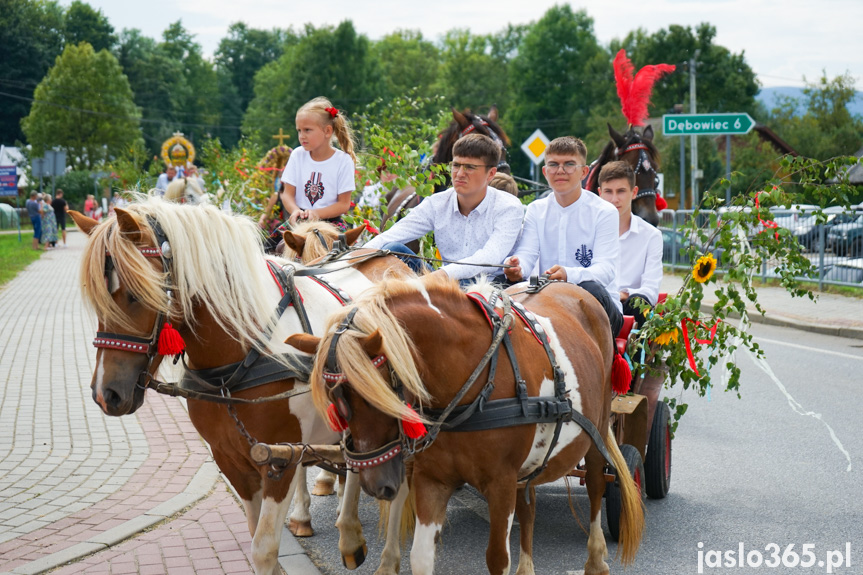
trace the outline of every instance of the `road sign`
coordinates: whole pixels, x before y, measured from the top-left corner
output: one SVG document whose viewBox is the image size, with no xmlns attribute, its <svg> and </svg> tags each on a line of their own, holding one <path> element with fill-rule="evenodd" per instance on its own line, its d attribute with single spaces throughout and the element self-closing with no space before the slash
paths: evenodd
<svg viewBox="0 0 863 575">
<path fill-rule="evenodd" d="M 18 195 L 17 180 L 17 170 L 16 166 L 0 166 L 0 196 L 9 196 L 14 197 Z"/>
<path fill-rule="evenodd" d="M 678 135 L 708 135 L 747 134 L 755 125 L 755 120 L 746 113 L 717 113 L 715 114 L 668 114 L 663 116 L 663 132 L 665 136 Z"/>
<path fill-rule="evenodd" d="M 549 144 L 549 140 L 541 130 L 539 128 L 524 141 L 521 146 L 522 151 L 528 156 L 535 165 L 539 165 L 544 159 L 546 150 Z"/>
</svg>

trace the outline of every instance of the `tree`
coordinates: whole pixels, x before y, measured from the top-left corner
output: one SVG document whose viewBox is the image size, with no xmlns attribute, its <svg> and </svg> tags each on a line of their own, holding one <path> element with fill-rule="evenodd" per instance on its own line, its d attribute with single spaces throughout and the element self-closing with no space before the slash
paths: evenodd
<svg viewBox="0 0 863 575">
<path fill-rule="evenodd" d="M 346 20 L 336 27 L 316 28 L 308 24 L 297 44 L 288 48 L 280 59 L 263 67 L 255 77 L 255 95 L 246 112 L 243 123 L 243 133 L 250 135 L 258 133 L 258 142 L 273 144 L 268 135 L 277 129 L 293 127 L 297 109 L 316 96 L 326 96 L 340 109 L 345 108 L 349 116 L 361 110 L 381 92 L 380 72 L 371 56 L 370 43 L 365 36 L 357 34 L 351 22 Z"/>
<path fill-rule="evenodd" d="M 600 47 L 594 33 L 592 20 L 583 9 L 575 12 L 567 4 L 551 7 L 525 34 L 517 55 L 512 61 L 510 72 L 513 104 L 510 112 L 506 117 L 507 125 L 514 142 L 520 142 L 537 128 L 541 128 L 549 138 L 566 135 L 586 136 L 589 128 L 588 121 L 593 107 L 609 101 L 614 97 L 614 80 L 608 53 Z M 514 154 L 513 169 L 523 168 L 528 164 L 522 154 Z"/>
<path fill-rule="evenodd" d="M 801 103 L 792 98 L 784 98 L 778 107 L 770 112 L 770 120 L 776 132 L 800 153 L 808 157 L 824 160 L 841 155 L 849 155 L 858 151 L 863 143 L 863 119 L 850 113 L 848 106 L 856 96 L 854 77 L 847 73 L 829 80 L 825 74 L 814 83 L 808 83 L 805 89 L 802 103 L 806 111 L 802 115 L 798 112 Z"/>
<path fill-rule="evenodd" d="M 423 39 L 421 31 L 400 30 L 386 36 L 372 45 L 372 56 L 379 64 L 385 86 L 384 99 L 388 101 L 394 98 L 405 95 L 413 89 L 422 94 L 428 94 L 438 79 L 440 64 L 440 53 L 434 44 Z"/>
<path fill-rule="evenodd" d="M 104 49 L 111 51 L 117 43 L 117 37 L 114 33 L 114 28 L 101 10 L 95 10 L 88 4 L 79 0 L 74 0 L 64 15 L 65 27 L 65 45 L 77 45 L 82 42 L 89 42 L 97 53 Z"/>
<path fill-rule="evenodd" d="M 269 31 L 248 28 L 245 23 L 239 22 L 231 25 L 228 30 L 228 35 L 220 41 L 219 46 L 215 54 L 215 62 L 218 70 L 226 72 L 239 96 L 239 104 L 244 112 L 254 95 L 254 76 L 260 68 L 276 60 L 283 54 L 286 44 L 296 42 L 296 35 L 290 30 L 273 29 Z"/>
<path fill-rule="evenodd" d="M 0 68 L 0 143 L 9 144 L 25 139 L 20 122 L 29 112 L 33 91 L 63 49 L 63 11 L 57 2 L 40 0 L 0 0 L 0 44 L 3 64 Z"/>
<path fill-rule="evenodd" d="M 78 169 L 91 168 L 101 164 L 135 142 L 140 137 L 139 126 L 140 115 L 134 103 L 130 86 L 115 57 L 104 49 L 97 54 L 87 42 L 76 46 L 67 46 L 52 68 L 36 88 L 34 100 L 30 113 L 22 123 L 23 129 L 33 147 L 34 156 L 40 155 L 47 149 L 55 146 L 67 149 L 68 161 Z"/>
<path fill-rule="evenodd" d="M 506 42 L 498 39 L 497 43 L 493 42 L 493 37 L 488 35 L 474 35 L 465 29 L 456 29 L 448 31 L 443 39 L 441 51 L 441 67 L 438 84 L 436 90 L 452 106 L 458 109 L 469 108 L 476 112 L 484 113 L 494 105 L 506 110 L 508 105 L 509 61 L 510 52 L 504 48 L 492 53 L 492 46 L 500 48 Z"/>
<path fill-rule="evenodd" d="M 755 74 L 746 62 L 744 53 L 734 54 L 724 47 L 713 43 L 717 30 L 708 23 L 702 23 L 694 30 L 690 27 L 673 25 L 649 35 L 642 29 L 629 33 L 622 42 L 614 41 L 611 45 L 612 54 L 624 47 L 636 69 L 649 64 L 667 63 L 677 65 L 676 72 L 665 76 L 656 84 L 653 94 L 651 110 L 658 115 L 667 113 L 677 104 L 685 104 L 684 109 L 689 112 L 689 61 L 698 49 L 696 82 L 697 94 L 697 109 L 698 113 L 721 112 L 746 112 L 752 114 L 756 109 L 755 97 L 759 89 Z"/>
</svg>

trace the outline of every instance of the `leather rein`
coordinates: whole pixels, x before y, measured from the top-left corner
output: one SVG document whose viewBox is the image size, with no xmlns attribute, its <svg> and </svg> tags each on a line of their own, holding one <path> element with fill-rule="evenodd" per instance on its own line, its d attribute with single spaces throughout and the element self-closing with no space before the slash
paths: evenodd
<svg viewBox="0 0 863 575">
<path fill-rule="evenodd" d="M 399 437 L 390 443 L 368 452 L 355 452 L 350 432 L 346 430 L 342 442 L 342 449 L 349 465 L 361 469 L 380 465 L 403 452 L 410 456 L 429 448 L 441 431 L 476 431 L 539 423 L 554 423 L 555 427 L 552 440 L 540 466 L 519 481 L 527 485 L 544 470 L 558 441 L 563 424 L 572 420 L 586 431 L 610 466 L 614 466 L 597 429 L 585 416 L 573 408 L 565 386 L 564 375 L 557 362 L 547 334 L 533 314 L 502 291 L 494 291 L 487 301 L 480 293 L 472 292 L 466 295 L 481 308 L 491 326 L 493 334 L 491 344 L 467 380 L 444 409 L 420 411 L 420 416 L 431 422 L 424 437 L 416 439 L 407 438 L 400 425 Z M 521 376 L 517 358 L 509 335 L 516 317 L 522 321 L 542 346 L 550 362 L 554 375 L 555 397 L 529 397 L 526 383 Z M 323 376 L 330 398 L 343 418 L 349 422 L 352 414 L 345 400 L 341 386 L 349 383 L 345 375 L 339 371 L 336 350 L 339 338 L 351 327 L 358 308 L 354 308 L 339 325 L 330 342 Z M 501 344 L 509 357 L 515 380 L 515 397 L 495 400 L 489 400 L 495 386 L 494 381 Z M 489 370 L 485 386 L 470 404 L 458 405 L 472 388 L 487 365 Z M 404 402 L 403 387 L 392 366 L 388 366 L 392 385 Z M 380 355 L 371 360 L 379 369 L 387 360 L 386 356 Z M 502 312 L 496 311 L 498 299 L 502 305 Z M 539 291 L 545 284 L 534 290 Z"/>
</svg>

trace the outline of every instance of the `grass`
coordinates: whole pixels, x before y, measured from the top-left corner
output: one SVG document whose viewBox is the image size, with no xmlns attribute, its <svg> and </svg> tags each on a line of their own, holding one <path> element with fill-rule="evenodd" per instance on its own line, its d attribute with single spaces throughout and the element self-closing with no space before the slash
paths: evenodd
<svg viewBox="0 0 863 575">
<path fill-rule="evenodd" d="M 21 240 L 19 244 L 18 234 L 0 234 L 0 288 L 10 281 L 22 270 L 28 265 L 39 258 L 43 252 L 32 249 L 32 232 L 27 233 L 22 233 Z"/>
</svg>

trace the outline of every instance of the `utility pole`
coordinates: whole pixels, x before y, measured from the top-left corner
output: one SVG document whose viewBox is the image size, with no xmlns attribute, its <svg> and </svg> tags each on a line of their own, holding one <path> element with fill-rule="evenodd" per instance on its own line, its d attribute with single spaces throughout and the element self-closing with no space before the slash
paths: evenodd
<svg viewBox="0 0 863 575">
<path fill-rule="evenodd" d="M 700 201 L 698 189 L 698 159 L 697 136 L 693 134 L 690 141 L 691 173 L 692 209 L 696 209 Z M 697 60 L 700 54 L 700 49 L 696 49 L 693 58 L 689 60 L 690 83 L 690 114 L 697 114 L 696 99 L 696 70 Z"/>
</svg>

